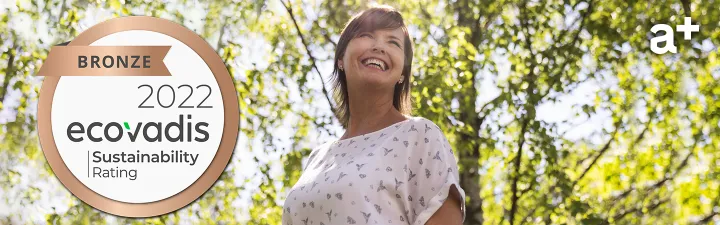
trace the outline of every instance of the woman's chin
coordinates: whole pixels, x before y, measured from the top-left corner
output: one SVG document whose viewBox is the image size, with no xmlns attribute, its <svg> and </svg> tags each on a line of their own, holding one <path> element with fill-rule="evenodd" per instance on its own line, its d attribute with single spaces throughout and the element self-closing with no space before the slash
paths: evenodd
<svg viewBox="0 0 720 225">
<path fill-rule="evenodd" d="M 367 86 L 373 88 L 378 88 L 382 87 L 391 86 L 390 81 L 386 78 L 388 77 L 383 77 L 375 75 L 369 75 L 364 78 L 364 82 L 366 85 Z"/>
</svg>

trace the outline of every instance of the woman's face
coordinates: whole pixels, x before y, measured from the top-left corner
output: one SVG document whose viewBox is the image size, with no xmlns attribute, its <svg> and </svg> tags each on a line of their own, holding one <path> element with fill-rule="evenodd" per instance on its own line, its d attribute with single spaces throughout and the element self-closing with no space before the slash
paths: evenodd
<svg viewBox="0 0 720 225">
<path fill-rule="evenodd" d="M 395 29 L 384 29 L 360 33 L 348 43 L 344 56 L 338 62 L 344 69 L 349 87 L 350 86 L 369 85 L 379 87 L 388 87 L 391 89 L 400 80 L 404 66 L 404 32 L 399 28 Z"/>
</svg>

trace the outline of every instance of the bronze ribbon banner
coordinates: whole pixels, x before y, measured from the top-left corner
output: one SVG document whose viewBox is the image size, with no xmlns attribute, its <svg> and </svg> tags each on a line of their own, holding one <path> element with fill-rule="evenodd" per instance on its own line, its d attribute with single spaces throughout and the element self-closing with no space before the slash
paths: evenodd
<svg viewBox="0 0 720 225">
<path fill-rule="evenodd" d="M 44 63 L 36 76 L 169 76 L 171 75 L 163 61 L 171 46 L 53 46 Z"/>
</svg>

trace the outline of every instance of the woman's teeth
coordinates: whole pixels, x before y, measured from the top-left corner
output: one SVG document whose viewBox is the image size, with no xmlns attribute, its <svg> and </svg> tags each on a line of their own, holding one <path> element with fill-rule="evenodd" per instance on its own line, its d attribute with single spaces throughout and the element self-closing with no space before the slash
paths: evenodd
<svg viewBox="0 0 720 225">
<path fill-rule="evenodd" d="M 364 63 L 363 64 L 370 67 L 374 67 L 379 69 L 383 71 L 387 68 L 386 64 L 381 60 L 373 58 L 369 58 L 371 59 L 366 59 Z"/>
</svg>

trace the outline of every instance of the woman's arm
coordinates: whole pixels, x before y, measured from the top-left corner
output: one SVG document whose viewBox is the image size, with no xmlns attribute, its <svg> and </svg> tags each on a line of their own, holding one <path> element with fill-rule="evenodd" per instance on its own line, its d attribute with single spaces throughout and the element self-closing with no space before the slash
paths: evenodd
<svg viewBox="0 0 720 225">
<path fill-rule="evenodd" d="M 442 205 L 429 219 L 426 223 L 426 225 L 461 225 L 462 223 L 463 216 L 461 208 L 461 201 L 463 201 L 455 185 L 450 187 L 450 192 L 447 198 Z"/>
</svg>

